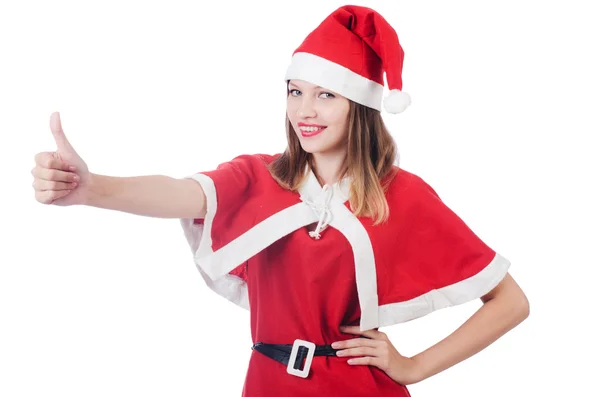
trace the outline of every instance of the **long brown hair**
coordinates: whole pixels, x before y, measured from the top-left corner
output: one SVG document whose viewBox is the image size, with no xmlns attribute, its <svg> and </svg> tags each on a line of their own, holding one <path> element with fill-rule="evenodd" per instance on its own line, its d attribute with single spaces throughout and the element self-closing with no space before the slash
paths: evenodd
<svg viewBox="0 0 600 397">
<path fill-rule="evenodd" d="M 359 217 L 372 217 L 375 225 L 385 222 L 389 216 L 389 208 L 385 195 L 385 191 L 393 178 L 394 164 L 397 158 L 397 147 L 395 142 L 386 127 L 379 111 L 375 110 L 350 100 L 348 123 L 349 130 L 346 169 L 342 174 L 351 178 L 349 196 L 350 206 L 355 216 Z M 269 165 L 269 170 L 274 179 L 283 187 L 296 192 L 305 177 L 304 171 L 308 163 L 313 169 L 312 154 L 305 152 L 302 148 L 289 119 L 286 114 L 286 130 L 288 145 L 284 153 Z"/>
</svg>

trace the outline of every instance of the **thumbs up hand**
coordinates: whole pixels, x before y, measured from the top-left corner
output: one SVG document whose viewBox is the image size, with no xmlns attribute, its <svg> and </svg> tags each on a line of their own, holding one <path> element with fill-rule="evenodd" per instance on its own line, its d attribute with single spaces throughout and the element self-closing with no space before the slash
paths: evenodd
<svg viewBox="0 0 600 397">
<path fill-rule="evenodd" d="M 51 114 L 50 127 L 58 149 L 54 152 L 40 152 L 35 157 L 36 166 L 31 171 L 34 178 L 33 186 L 35 190 L 35 197 L 38 202 L 45 204 L 53 204 L 62 206 L 84 204 L 88 193 L 91 177 L 86 164 L 73 148 L 67 139 L 62 128 L 59 112 Z"/>
</svg>

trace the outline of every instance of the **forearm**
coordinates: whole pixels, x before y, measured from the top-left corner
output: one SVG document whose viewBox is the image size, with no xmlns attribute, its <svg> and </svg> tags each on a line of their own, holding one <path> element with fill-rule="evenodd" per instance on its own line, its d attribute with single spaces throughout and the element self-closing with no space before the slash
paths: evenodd
<svg viewBox="0 0 600 397">
<path fill-rule="evenodd" d="M 99 208 L 110 209 L 145 216 L 164 218 L 199 218 L 204 216 L 204 195 L 198 183 L 190 179 L 176 179 L 168 176 L 158 175 L 127 177 L 114 177 L 95 174 L 91 174 L 91 179 L 88 196 L 84 204 Z"/>
<path fill-rule="evenodd" d="M 425 379 L 445 370 L 481 351 L 524 320 L 528 315 L 528 302 L 508 297 L 497 297 L 488 301 L 462 325 L 455 331 L 443 340 L 413 357 L 418 364 L 421 374 L 420 378 Z"/>
</svg>

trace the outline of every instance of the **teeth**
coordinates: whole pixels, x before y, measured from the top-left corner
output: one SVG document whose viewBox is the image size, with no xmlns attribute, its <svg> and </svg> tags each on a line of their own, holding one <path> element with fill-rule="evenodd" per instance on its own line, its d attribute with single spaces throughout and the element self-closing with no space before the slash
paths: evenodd
<svg viewBox="0 0 600 397">
<path fill-rule="evenodd" d="M 299 127 L 301 131 L 309 132 L 313 132 L 325 128 L 323 127 Z"/>
</svg>

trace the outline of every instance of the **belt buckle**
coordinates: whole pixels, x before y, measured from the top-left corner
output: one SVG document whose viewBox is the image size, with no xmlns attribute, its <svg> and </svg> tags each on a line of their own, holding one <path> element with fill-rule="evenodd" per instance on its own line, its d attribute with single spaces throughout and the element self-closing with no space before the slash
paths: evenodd
<svg viewBox="0 0 600 397">
<path fill-rule="evenodd" d="M 308 375 L 316 347 L 314 343 L 300 339 L 296 339 L 293 344 L 291 353 L 287 368 L 288 373 L 299 377 L 306 378 Z M 305 364 L 303 370 L 295 369 L 294 366 L 300 346 L 308 348 L 308 351 Z"/>
</svg>

